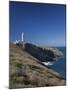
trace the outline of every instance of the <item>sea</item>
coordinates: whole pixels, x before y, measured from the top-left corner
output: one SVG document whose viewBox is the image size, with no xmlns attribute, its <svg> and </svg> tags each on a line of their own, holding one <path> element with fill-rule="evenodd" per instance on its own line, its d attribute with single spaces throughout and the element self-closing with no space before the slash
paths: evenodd
<svg viewBox="0 0 68 90">
<path fill-rule="evenodd" d="M 60 75 L 64 77 L 65 81 L 66 79 L 66 47 L 55 47 L 57 48 L 61 51 L 63 52 L 64 56 L 59 58 L 56 58 L 58 59 L 53 62 L 50 62 L 46 63 L 47 66 L 59 73 L 60 73 Z"/>
</svg>

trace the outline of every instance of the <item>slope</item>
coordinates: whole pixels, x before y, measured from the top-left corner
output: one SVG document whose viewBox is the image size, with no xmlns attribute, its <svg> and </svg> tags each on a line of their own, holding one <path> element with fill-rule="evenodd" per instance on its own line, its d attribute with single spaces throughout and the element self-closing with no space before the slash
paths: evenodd
<svg viewBox="0 0 68 90">
<path fill-rule="evenodd" d="M 20 47 L 21 46 L 15 45 L 12 43 L 10 43 L 10 54 L 9 69 L 9 88 L 22 88 L 33 87 L 37 87 L 52 86 L 58 86 L 65 85 L 65 81 L 58 73 L 54 71 L 42 64 L 39 60 L 32 56 L 27 52 Z"/>
</svg>

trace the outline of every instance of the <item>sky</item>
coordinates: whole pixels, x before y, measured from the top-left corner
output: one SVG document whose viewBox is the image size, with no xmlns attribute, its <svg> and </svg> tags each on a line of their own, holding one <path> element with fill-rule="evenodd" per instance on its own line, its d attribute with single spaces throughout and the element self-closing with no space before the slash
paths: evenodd
<svg viewBox="0 0 68 90">
<path fill-rule="evenodd" d="M 10 29 L 9 27 L 10 31 L 10 41 L 12 42 L 16 40 L 21 40 L 21 34 L 23 31 L 24 35 L 24 38 L 25 42 L 29 42 L 37 45 L 46 46 L 65 46 L 65 37 L 66 29 L 65 31 L 66 25 L 66 7 L 65 5 L 55 4 L 48 4 L 34 3 L 20 2 L 10 1 L 9 6 L 9 21 L 10 19 L 9 23 L 10 27 L 9 25 Z"/>
</svg>

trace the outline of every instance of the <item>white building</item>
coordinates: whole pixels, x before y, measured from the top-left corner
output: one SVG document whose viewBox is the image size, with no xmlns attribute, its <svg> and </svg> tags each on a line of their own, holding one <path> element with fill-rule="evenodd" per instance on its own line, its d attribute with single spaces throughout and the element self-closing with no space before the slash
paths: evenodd
<svg viewBox="0 0 68 90">
<path fill-rule="evenodd" d="M 19 44 L 18 43 L 24 44 L 24 33 L 22 32 L 21 36 L 21 40 L 17 40 L 13 43 L 15 44 Z"/>
</svg>

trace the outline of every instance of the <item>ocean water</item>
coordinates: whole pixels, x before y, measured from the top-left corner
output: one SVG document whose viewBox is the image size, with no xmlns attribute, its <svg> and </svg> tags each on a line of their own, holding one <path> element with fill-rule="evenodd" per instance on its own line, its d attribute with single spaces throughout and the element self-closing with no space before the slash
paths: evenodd
<svg viewBox="0 0 68 90">
<path fill-rule="evenodd" d="M 49 67 L 54 70 L 58 72 L 59 74 L 60 72 L 60 75 L 64 77 L 65 80 L 66 78 L 66 48 L 64 47 L 55 47 L 57 48 L 63 52 L 64 56 L 60 58 L 57 58 L 57 61 L 53 62 L 54 63 L 49 62 L 48 67 Z M 46 62 L 46 64 L 47 64 L 47 63 Z"/>
</svg>

